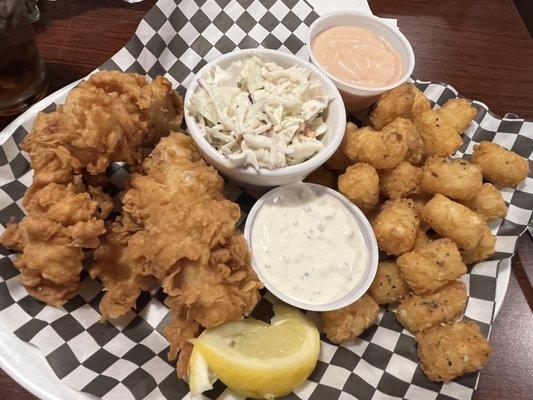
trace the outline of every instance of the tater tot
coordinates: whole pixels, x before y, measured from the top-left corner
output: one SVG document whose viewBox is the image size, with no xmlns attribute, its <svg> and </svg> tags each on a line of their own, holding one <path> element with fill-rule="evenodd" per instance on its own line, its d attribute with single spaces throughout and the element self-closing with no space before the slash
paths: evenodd
<svg viewBox="0 0 533 400">
<path fill-rule="evenodd" d="M 422 173 L 421 169 L 412 165 L 406 161 L 401 161 L 395 168 L 388 170 L 383 170 L 380 175 L 381 194 L 391 199 L 396 199 L 406 197 L 419 191 Z"/>
<path fill-rule="evenodd" d="M 404 298 L 409 292 L 409 288 L 408 286 L 402 277 L 398 266 L 393 262 L 379 262 L 376 275 L 369 289 L 369 293 L 376 302 L 380 305 L 390 304 Z"/>
<path fill-rule="evenodd" d="M 454 153 L 463 144 L 463 139 L 454 127 L 443 122 L 435 110 L 428 110 L 421 114 L 416 120 L 416 127 L 419 134 L 422 139 L 424 152 L 428 156 L 448 156 Z"/>
<path fill-rule="evenodd" d="M 527 177 L 529 170 L 528 161 L 512 151 L 510 151 L 492 142 L 483 141 L 478 145 L 474 146 L 474 150 L 472 158 L 472 162 L 480 167 L 484 177 L 498 187 L 515 187 Z"/>
<path fill-rule="evenodd" d="M 346 168 L 352 164 L 348 159 L 344 153 L 346 145 L 346 139 L 349 132 L 354 132 L 358 130 L 358 128 L 353 122 L 348 122 L 345 131 L 345 135 L 339 147 L 335 153 L 326 161 L 325 166 L 329 169 L 334 171 L 343 172 L 347 169 Z"/>
<path fill-rule="evenodd" d="M 485 183 L 477 194 L 470 200 L 464 203 L 464 204 L 483 217 L 487 221 L 493 220 L 493 219 L 506 217 L 507 207 L 501 193 L 497 190 L 495 186 L 489 183 Z"/>
<path fill-rule="evenodd" d="M 320 314 L 321 324 L 321 329 L 326 335 L 331 342 L 338 344 L 354 340 L 359 336 L 368 328 L 375 323 L 377 317 L 379 312 L 379 306 L 367 292 L 358 300 L 350 305 L 337 310 L 324 312 Z"/>
<path fill-rule="evenodd" d="M 390 124 L 380 131 L 376 131 L 369 127 L 365 127 L 357 130 L 348 130 L 346 134 L 346 140 L 345 153 L 349 160 L 353 162 L 366 162 L 378 169 L 388 169 L 394 167 L 405 158 L 408 149 L 408 145 L 405 133 L 402 126 L 398 128 L 398 124 Z"/>
<path fill-rule="evenodd" d="M 348 167 L 345 173 L 339 176 L 338 183 L 339 191 L 362 210 L 366 212 L 372 209 L 379 202 L 379 177 L 374 167 L 367 163 L 360 162 Z"/>
<path fill-rule="evenodd" d="M 492 350 L 490 344 L 482 334 L 477 323 L 469 321 L 462 321 L 445 325 L 438 325 L 428 330 L 416 334 L 416 340 L 418 344 L 418 355 L 421 364 L 421 368 L 431 381 L 449 381 L 465 373 L 480 370 L 488 361 Z"/>
<path fill-rule="evenodd" d="M 305 178 L 305 181 L 322 185 L 326 186 L 333 189 L 337 189 L 337 176 L 331 171 L 325 167 L 321 166 Z"/>
<path fill-rule="evenodd" d="M 491 257 L 495 252 L 496 237 L 493 235 L 488 226 L 486 226 L 481 236 L 479 243 L 475 247 L 461 251 L 462 258 L 465 263 L 470 265 L 487 259 Z"/>
<path fill-rule="evenodd" d="M 457 159 L 437 157 L 432 157 L 426 161 L 422 169 L 422 176 L 420 186 L 421 190 L 428 193 L 440 193 L 450 198 L 458 200 L 467 200 L 473 198 L 481 189 L 483 182 L 481 171 L 476 165 L 462 159 Z"/>
<path fill-rule="evenodd" d="M 370 121 L 376 129 L 380 129 L 391 122 L 397 117 L 401 117 L 411 119 L 425 111 L 431 108 L 430 102 L 420 90 L 413 83 L 405 83 L 382 95 L 370 115 Z"/>
<path fill-rule="evenodd" d="M 451 239 L 462 249 L 469 249 L 474 247 L 478 244 L 487 225 L 484 219 L 478 214 L 467 207 L 450 199 L 438 193 L 423 207 L 421 215 L 424 222 L 440 235 Z"/>
<path fill-rule="evenodd" d="M 414 244 L 417 232 L 420 225 L 419 217 L 412 200 L 406 199 L 397 199 L 385 202 L 381 211 L 373 221 L 372 225 L 378 244 L 379 249 L 390 255 L 399 255 L 411 250 Z"/>
<path fill-rule="evenodd" d="M 412 332 L 418 332 L 440 323 L 454 321 L 463 314 L 466 308 L 468 298 L 465 285 L 458 280 L 446 285 L 433 293 L 424 295 L 411 295 L 401 301 L 396 314 L 398 320 L 401 324 Z"/>
<path fill-rule="evenodd" d="M 451 126 L 461 134 L 470 124 L 476 116 L 477 112 L 476 108 L 473 107 L 468 100 L 461 98 L 455 98 L 447 101 L 437 112 L 439 118 L 446 124 Z"/>
<path fill-rule="evenodd" d="M 466 266 L 463 262 L 456 244 L 448 238 L 436 240 L 411 252 L 404 254 L 397 259 L 397 263 L 404 279 L 415 294 L 423 294 L 434 291 L 448 283 L 459 278 L 467 271 Z"/>
</svg>

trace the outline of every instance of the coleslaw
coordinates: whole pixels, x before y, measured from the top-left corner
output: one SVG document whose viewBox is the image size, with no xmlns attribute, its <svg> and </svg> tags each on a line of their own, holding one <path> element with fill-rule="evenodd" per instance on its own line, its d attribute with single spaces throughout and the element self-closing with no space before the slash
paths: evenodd
<svg viewBox="0 0 533 400">
<path fill-rule="evenodd" d="M 199 90 L 191 96 L 187 109 L 197 119 L 201 132 L 206 139 L 217 151 L 226 156 L 233 166 L 248 166 L 273 169 L 300 163 L 312 157 L 323 147 L 322 139 L 328 128 L 323 117 L 331 100 L 326 94 L 319 80 L 312 76 L 311 70 L 298 66 L 284 68 L 274 62 L 265 62 L 260 58 L 255 56 L 247 59 L 232 62 L 226 70 L 217 65 L 211 69 L 198 80 Z"/>
</svg>

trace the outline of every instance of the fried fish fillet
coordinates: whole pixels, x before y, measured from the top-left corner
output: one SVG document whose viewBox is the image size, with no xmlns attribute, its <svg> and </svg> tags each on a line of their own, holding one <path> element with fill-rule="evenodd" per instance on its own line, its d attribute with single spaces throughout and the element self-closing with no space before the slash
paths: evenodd
<svg viewBox="0 0 533 400">
<path fill-rule="evenodd" d="M 102 240 L 102 244 L 95 252 L 95 263 L 90 270 L 91 276 L 101 278 L 105 288 L 105 294 L 99 306 L 104 318 L 115 318 L 134 307 L 137 296 L 154 282 L 158 282 L 168 296 L 166 301 L 171 313 L 171 320 L 164 331 L 170 346 L 169 358 L 175 359 L 179 352 L 178 375 L 185 376 L 190 347 L 187 341 L 197 336 L 204 327 L 210 328 L 240 318 L 250 313 L 258 300 L 261 285 L 251 267 L 249 251 L 245 239 L 234 227 L 240 216 L 239 206 L 225 198 L 223 193 L 224 183 L 214 168 L 207 165 L 194 146 L 190 138 L 182 133 L 172 133 L 169 137 L 162 139 L 148 158 L 143 162 L 140 173 L 134 174 L 123 198 L 123 214 L 120 220 L 114 223 Z"/>
<path fill-rule="evenodd" d="M 39 114 L 30 133 L 23 142 L 22 149 L 29 153 L 34 174 L 32 184 L 22 201 L 29 214 L 18 224 L 10 224 L 0 239 L 5 247 L 21 252 L 15 260 L 15 265 L 21 272 L 21 281 L 31 295 L 51 305 L 60 306 L 76 293 L 79 284 L 84 248 L 96 248 L 99 243 L 98 237 L 105 232 L 103 221 L 112 209 L 111 199 L 97 187 L 91 186 L 99 183 L 111 161 L 125 161 L 133 166 L 142 160 L 144 147 L 153 145 L 160 138 L 181 125 L 183 110 L 182 100 L 166 79 L 159 77 L 149 84 L 142 76 L 114 71 L 96 73 L 69 93 L 64 104 L 49 114 Z"/>
</svg>

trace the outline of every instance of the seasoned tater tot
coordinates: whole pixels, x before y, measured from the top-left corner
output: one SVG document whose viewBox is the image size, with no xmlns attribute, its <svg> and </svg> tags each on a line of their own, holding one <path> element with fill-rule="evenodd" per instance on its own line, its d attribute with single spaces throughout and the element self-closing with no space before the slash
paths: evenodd
<svg viewBox="0 0 533 400">
<path fill-rule="evenodd" d="M 346 134 L 346 140 L 345 153 L 349 160 L 353 162 L 366 162 L 378 169 L 388 169 L 394 167 L 405 158 L 408 149 L 408 145 L 403 124 L 395 123 L 397 124 L 390 124 L 380 131 L 374 131 L 371 127 L 366 127 L 356 130 L 348 130 Z"/>
<path fill-rule="evenodd" d="M 397 117 L 401 117 L 411 119 L 425 111 L 431 108 L 430 102 L 420 90 L 413 83 L 405 83 L 382 95 L 370 115 L 370 121 L 376 129 L 380 129 L 391 122 Z"/>
<path fill-rule="evenodd" d="M 491 257 L 495 252 L 496 237 L 493 235 L 488 226 L 486 226 L 483 232 L 479 243 L 475 247 L 466 250 L 462 250 L 461 253 L 463 260 L 466 264 L 474 264 L 481 261 L 485 260 Z"/>
<path fill-rule="evenodd" d="M 396 261 L 401 271 L 402 276 L 415 294 L 421 294 L 432 292 L 450 282 L 459 278 L 467 271 L 466 266 L 463 262 L 456 244 L 448 238 L 436 240 L 411 252 L 403 254 Z"/>
<path fill-rule="evenodd" d="M 484 177 L 498 187 L 515 187 L 527 177 L 529 169 L 527 160 L 521 157 L 513 151 L 510 151 L 492 142 L 483 141 L 478 145 L 474 146 L 474 150 L 472 158 L 472 162 L 476 164 L 480 167 Z"/>
<path fill-rule="evenodd" d="M 420 183 L 422 174 L 421 169 L 412 165 L 406 161 L 401 161 L 395 168 L 388 170 L 383 170 L 380 175 L 381 193 L 388 198 L 395 199 L 406 197 L 419 191 Z"/>
<path fill-rule="evenodd" d="M 421 368 L 431 381 L 449 381 L 465 373 L 479 370 L 487 363 L 492 351 L 490 344 L 482 334 L 477 323 L 469 321 L 462 321 L 451 324 L 439 325 L 415 335 L 418 343 L 418 355 L 421 364 Z"/>
<path fill-rule="evenodd" d="M 452 126 L 444 123 L 437 112 L 433 110 L 428 110 L 421 114 L 416 120 L 416 127 L 419 134 L 422 139 L 424 152 L 428 156 L 448 156 L 454 153 L 463 144 L 463 140 L 458 131 Z"/>
<path fill-rule="evenodd" d="M 324 312 L 320 314 L 321 324 L 321 329 L 326 335 L 331 342 L 338 344 L 353 340 L 362 334 L 362 332 L 374 324 L 379 312 L 379 306 L 367 292 L 358 300 L 350 305 L 337 310 Z"/>
<path fill-rule="evenodd" d="M 433 230 L 443 237 L 447 237 L 451 239 L 462 249 L 469 249 L 474 247 L 478 244 L 487 225 L 484 219 L 478 214 L 461 204 L 449 199 L 441 194 L 437 193 L 424 207 L 421 214 L 423 221 L 427 223 Z"/>
<path fill-rule="evenodd" d="M 322 185 L 326 186 L 333 189 L 337 189 L 337 176 L 331 171 L 325 167 L 321 166 L 305 178 L 305 181 Z"/>
<path fill-rule="evenodd" d="M 409 292 L 409 288 L 408 286 L 402 277 L 398 266 L 393 262 L 379 262 L 376 275 L 369 289 L 369 292 L 372 297 L 378 304 L 383 305 L 395 302 L 405 297 Z"/>
<path fill-rule="evenodd" d="M 464 204 L 483 217 L 487 221 L 493 220 L 493 219 L 506 217 L 505 216 L 507 212 L 507 207 L 501 193 L 497 190 L 495 186 L 489 183 L 485 183 L 477 194 L 470 200 L 464 203 Z"/>
<path fill-rule="evenodd" d="M 440 323 L 455 321 L 458 317 L 464 313 L 467 303 L 468 298 L 465 285 L 459 281 L 454 281 L 433 293 L 424 295 L 412 295 L 401 301 L 396 314 L 398 320 L 401 324 L 412 332 L 418 332 Z"/>
<path fill-rule="evenodd" d="M 461 98 L 455 98 L 447 101 L 437 112 L 441 120 L 446 124 L 451 126 L 461 134 L 470 124 L 476 116 L 477 110 L 472 106 L 468 100 Z"/>
<path fill-rule="evenodd" d="M 338 181 L 338 185 L 339 191 L 362 210 L 366 212 L 372 209 L 379 202 L 379 178 L 375 168 L 370 165 L 371 164 L 361 162 L 348 167 L 345 173 L 339 176 Z"/>
<path fill-rule="evenodd" d="M 414 251 L 415 250 L 420 248 L 433 241 L 427 234 L 425 230 L 421 228 L 419 228 L 419 229 L 416 236 L 414 245 L 412 250 Z"/>
<path fill-rule="evenodd" d="M 372 225 L 378 244 L 379 249 L 390 255 L 399 255 L 411 250 L 414 244 L 417 232 L 420 225 L 419 217 L 412 200 L 406 199 L 398 199 L 385 202 L 381 211 L 373 221 Z"/>
<path fill-rule="evenodd" d="M 481 190 L 483 179 L 480 169 L 474 164 L 462 159 L 456 159 L 436 157 L 432 157 L 426 161 L 422 169 L 422 175 L 420 187 L 422 191 L 429 193 L 440 193 L 450 198 L 458 200 L 467 200 L 472 198 Z"/>
<path fill-rule="evenodd" d="M 352 164 L 348 159 L 344 153 L 346 145 L 346 138 L 349 131 L 354 132 L 358 130 L 358 128 L 353 122 L 348 122 L 345 131 L 345 135 L 342 140 L 341 144 L 334 154 L 326 161 L 325 166 L 329 169 L 335 171 L 344 172 L 348 166 Z"/>
</svg>

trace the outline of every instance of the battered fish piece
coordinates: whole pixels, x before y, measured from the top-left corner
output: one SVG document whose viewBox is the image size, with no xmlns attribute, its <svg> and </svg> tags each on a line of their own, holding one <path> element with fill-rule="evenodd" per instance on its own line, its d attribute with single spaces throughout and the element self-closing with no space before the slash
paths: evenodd
<svg viewBox="0 0 533 400">
<path fill-rule="evenodd" d="M 480 167 L 483 175 L 486 179 L 498 187 L 515 187 L 520 183 L 525 180 L 529 172 L 528 161 L 514 152 L 506 149 L 495 143 L 483 141 L 478 145 L 474 146 L 474 150 L 472 158 L 472 162 Z"/>
<path fill-rule="evenodd" d="M 323 165 L 306 177 L 304 181 L 318 184 L 326 186 L 335 190 L 337 187 L 337 175 L 325 167 Z"/>
<path fill-rule="evenodd" d="M 466 266 L 463 262 L 456 244 L 448 238 L 433 241 L 411 252 L 404 254 L 398 258 L 396 262 L 400 269 L 402 276 L 412 290 L 416 294 L 423 294 L 434 291 L 450 282 L 459 278 L 468 271 Z"/>
<path fill-rule="evenodd" d="M 428 156 L 441 156 L 445 157 L 450 155 L 460 148 L 463 142 L 461 135 L 453 126 L 446 124 L 436 111 L 429 110 L 424 112 L 416 118 L 415 123 L 416 128 L 422 140 L 424 153 Z"/>
<path fill-rule="evenodd" d="M 324 312 L 320 314 L 321 322 L 321 328 L 331 342 L 338 344 L 354 340 L 364 332 L 368 328 L 374 324 L 379 313 L 379 306 L 367 292 L 359 299 L 350 305 L 337 310 Z"/>
<path fill-rule="evenodd" d="M 370 164 L 361 162 L 348 167 L 345 173 L 339 176 L 338 181 L 338 190 L 363 211 L 367 212 L 373 209 L 379 201 L 379 178 L 377 172 Z"/>
<path fill-rule="evenodd" d="M 459 200 L 467 200 L 471 199 L 481 190 L 483 182 L 481 171 L 476 165 L 462 159 L 458 159 L 435 157 L 431 157 L 426 162 L 422 168 L 422 176 L 420 186 L 421 190 L 427 193 L 439 193 L 452 199 Z"/>
<path fill-rule="evenodd" d="M 439 109 L 437 111 L 440 120 L 445 124 L 453 127 L 457 132 L 461 133 L 468 128 L 468 127 L 477 114 L 476 108 L 472 106 L 470 102 L 463 98 L 455 98 L 449 100 Z"/>
<path fill-rule="evenodd" d="M 487 363 L 492 352 L 490 344 L 480 331 L 479 327 L 475 322 L 461 321 L 452 324 L 440 325 L 423 332 L 418 333 L 415 338 L 418 343 L 418 355 L 423 371 L 431 381 L 449 381 L 465 373 L 479 370 Z"/>
<path fill-rule="evenodd" d="M 507 207 L 501 193 L 497 190 L 495 186 L 489 183 L 485 183 L 477 194 L 470 200 L 464 203 L 464 204 L 483 217 L 487 221 L 489 221 L 498 218 L 504 218 L 507 213 Z"/>
<path fill-rule="evenodd" d="M 487 225 L 483 231 L 483 232 L 479 242 L 476 246 L 470 249 L 461 250 L 461 254 L 464 262 L 470 265 L 487 259 L 494 255 L 495 251 L 496 237 L 492 233 L 489 227 Z"/>
<path fill-rule="evenodd" d="M 451 239 L 462 249 L 470 249 L 474 247 L 479 243 L 483 233 L 487 227 L 485 220 L 478 214 L 467 207 L 461 204 L 451 200 L 441 194 L 437 193 L 424 207 L 421 215 L 424 222 L 425 222 L 440 235 Z"/>
<path fill-rule="evenodd" d="M 433 241 L 427 234 L 425 229 L 419 228 L 419 229 L 416 236 L 414 245 L 412 251 L 416 250 L 420 248 Z"/>
<path fill-rule="evenodd" d="M 326 161 L 325 166 L 329 169 L 333 171 L 340 172 L 344 172 L 352 163 L 350 162 L 345 154 L 345 150 L 348 132 L 356 132 L 359 128 L 353 123 L 349 121 L 346 125 L 345 134 L 341 143 L 341 144 L 334 154 Z"/>
<path fill-rule="evenodd" d="M 400 121 L 394 121 L 385 127 L 380 131 L 376 131 L 369 127 L 365 127 L 357 130 L 348 130 L 346 134 L 346 145 L 344 148 L 345 154 L 350 161 L 355 162 L 367 162 L 377 169 L 387 169 L 392 168 L 399 164 L 405 157 L 407 153 L 408 147 L 407 133 L 405 131 L 409 125 L 408 120 Z"/>
<path fill-rule="evenodd" d="M 381 193 L 386 197 L 392 199 L 397 199 L 418 193 L 422 176 L 422 172 L 421 169 L 412 165 L 406 161 L 402 161 L 393 169 L 382 171 L 380 175 Z"/>
<path fill-rule="evenodd" d="M 409 288 L 408 286 L 402 277 L 399 268 L 395 262 L 386 262 L 379 262 L 376 275 L 369 289 L 369 293 L 376 302 L 380 305 L 384 305 L 392 303 L 404 298 L 409 292 Z"/>
<path fill-rule="evenodd" d="M 401 324 L 412 332 L 418 332 L 444 322 L 453 322 L 464 313 L 468 301 L 468 297 L 464 283 L 456 281 L 441 288 L 434 293 L 423 295 L 412 295 L 401 301 L 396 314 L 398 320 Z"/>
<path fill-rule="evenodd" d="M 412 119 L 423 112 L 432 108 L 429 100 L 413 83 L 405 83 L 382 95 L 376 104 L 370 115 L 370 121 L 375 129 L 381 129 L 398 117 L 402 117 L 408 119 Z"/>
<path fill-rule="evenodd" d="M 373 222 L 372 225 L 378 244 L 379 249 L 390 255 L 399 255 L 409 251 L 413 248 L 420 223 L 419 218 L 412 200 L 406 199 L 399 199 L 395 200 L 390 200 L 385 203 L 382 209 Z"/>
<path fill-rule="evenodd" d="M 165 334 L 170 344 L 169 358 L 174 359 L 179 355 L 178 372 L 180 377 L 185 373 L 191 349 L 187 341 L 197 336 L 204 327 L 208 328 L 241 318 L 251 312 L 259 298 L 258 289 L 262 286 L 251 267 L 249 249 L 244 237 L 234 228 L 240 216 L 239 206 L 224 197 L 224 181 L 213 167 L 207 165 L 188 136 L 181 133 L 173 133 L 161 141 L 143 163 L 139 173 L 133 174 L 128 188 L 123 197 L 123 213 L 103 237 L 103 244 L 94 253 L 95 264 L 90 269 L 91 276 L 100 278 L 106 290 L 99 307 L 104 318 L 115 318 L 130 310 L 142 290 L 157 282 L 168 296 L 165 302 L 171 310 L 171 321 L 165 328 Z"/>
</svg>

